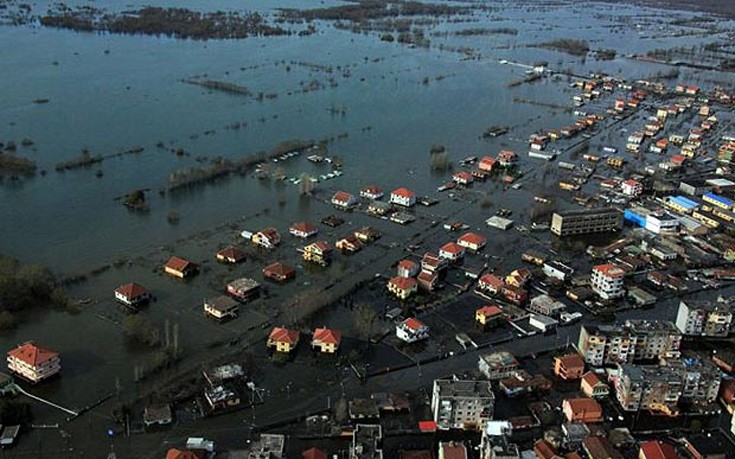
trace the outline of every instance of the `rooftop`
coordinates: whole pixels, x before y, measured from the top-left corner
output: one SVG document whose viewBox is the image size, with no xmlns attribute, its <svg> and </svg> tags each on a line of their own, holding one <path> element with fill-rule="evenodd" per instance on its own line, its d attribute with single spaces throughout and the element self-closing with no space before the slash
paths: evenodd
<svg viewBox="0 0 735 459">
<path fill-rule="evenodd" d="M 438 379 L 434 381 L 435 392 L 438 389 L 440 397 L 483 397 L 494 398 L 490 381 L 471 380 Z"/>
</svg>

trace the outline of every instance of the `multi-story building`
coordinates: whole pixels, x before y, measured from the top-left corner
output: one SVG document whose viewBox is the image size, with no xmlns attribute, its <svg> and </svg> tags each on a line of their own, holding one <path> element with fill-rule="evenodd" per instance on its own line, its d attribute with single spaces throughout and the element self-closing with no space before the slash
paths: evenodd
<svg viewBox="0 0 735 459">
<path fill-rule="evenodd" d="M 676 321 L 676 325 L 683 335 L 689 335 L 715 337 L 725 337 L 732 331 L 733 325 L 733 309 L 732 305 L 725 303 L 715 303 L 706 301 L 694 302 L 681 300 L 679 306 Z"/>
<path fill-rule="evenodd" d="M 30 341 L 22 344 L 7 353 L 7 364 L 10 371 L 33 383 L 36 383 L 55 375 L 61 371 L 59 354 L 52 350 L 40 346 L 34 342 Z"/>
<path fill-rule="evenodd" d="M 494 408 L 494 395 L 489 381 L 460 380 L 450 379 L 440 379 L 434 381 L 431 406 L 434 420 L 440 429 L 463 429 L 480 430 L 486 421 L 492 419 Z"/>
<path fill-rule="evenodd" d="M 406 207 L 412 207 L 416 202 L 416 197 L 415 193 L 405 188 L 400 188 L 392 191 L 390 198 L 390 202 L 399 205 Z"/>
<path fill-rule="evenodd" d="M 622 325 L 583 325 L 581 329 L 578 344 L 578 349 L 585 362 L 593 366 L 601 366 L 606 364 L 627 363 L 665 358 L 677 358 L 680 354 L 679 350 L 681 339 L 681 335 L 672 322 L 663 321 L 629 320 Z"/>
<path fill-rule="evenodd" d="M 512 376 L 519 370 L 519 363 L 515 357 L 510 353 L 506 351 L 499 351 L 489 354 L 481 355 L 479 359 L 478 366 L 481 373 L 491 380 L 497 380 Z"/>
<path fill-rule="evenodd" d="M 678 413 L 677 405 L 682 395 L 682 379 L 680 374 L 672 368 L 667 366 L 641 366 L 629 364 L 620 364 L 617 373 L 612 379 L 616 397 L 623 410 L 627 411 L 650 410 L 659 411 L 669 414 Z"/>
<path fill-rule="evenodd" d="M 612 208 L 598 208 L 600 209 L 580 210 L 573 210 L 554 213 L 552 217 L 551 231 L 558 236 L 562 236 L 596 233 L 601 233 L 619 230 L 622 226 L 622 214 L 619 210 Z"/>
<path fill-rule="evenodd" d="M 625 271 L 616 265 L 608 263 L 593 267 L 590 280 L 591 282 L 592 290 L 602 298 L 608 300 L 620 297 L 624 295 L 623 284 Z"/>
<path fill-rule="evenodd" d="M 681 359 L 672 359 L 664 363 L 679 374 L 682 382 L 681 395 L 682 400 L 690 403 L 699 404 L 706 404 L 714 402 L 717 398 L 722 380 L 722 374 L 719 368 L 710 360 L 694 354 L 684 354 Z"/>
</svg>

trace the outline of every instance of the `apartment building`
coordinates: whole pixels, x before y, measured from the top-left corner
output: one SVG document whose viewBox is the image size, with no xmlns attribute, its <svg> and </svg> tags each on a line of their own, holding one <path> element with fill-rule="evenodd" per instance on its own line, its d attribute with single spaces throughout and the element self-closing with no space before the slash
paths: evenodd
<svg viewBox="0 0 735 459">
<path fill-rule="evenodd" d="M 671 321 L 628 320 L 623 325 L 583 325 L 581 329 L 578 344 L 578 349 L 585 362 L 593 366 L 601 366 L 607 364 L 628 363 L 665 358 L 677 358 L 680 354 L 679 349 L 682 335 Z"/>
<path fill-rule="evenodd" d="M 578 210 L 573 210 L 554 213 L 552 217 L 551 232 L 556 235 L 562 237 L 572 235 L 577 235 L 595 233 L 601 233 L 619 230 L 622 226 L 622 214 L 619 210 L 612 208 L 598 208 L 600 209 Z"/>
<path fill-rule="evenodd" d="M 733 330 L 733 308 L 731 304 L 703 301 L 685 301 L 681 300 L 679 306 L 676 319 L 676 325 L 683 335 L 687 335 L 713 337 L 726 337 Z"/>
<path fill-rule="evenodd" d="M 434 381 L 431 405 L 434 420 L 440 429 L 457 429 L 480 430 L 486 421 L 492 418 L 494 410 L 494 395 L 489 381 L 464 380 L 448 379 L 439 379 Z"/>
</svg>

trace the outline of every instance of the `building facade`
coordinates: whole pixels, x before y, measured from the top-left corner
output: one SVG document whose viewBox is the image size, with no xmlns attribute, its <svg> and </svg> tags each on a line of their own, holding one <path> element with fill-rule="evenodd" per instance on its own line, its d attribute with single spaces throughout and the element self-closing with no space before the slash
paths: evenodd
<svg viewBox="0 0 735 459">
<path fill-rule="evenodd" d="M 679 306 L 676 319 L 676 325 L 683 335 L 687 335 L 713 337 L 725 337 L 729 335 L 733 327 L 733 308 L 730 304 L 707 302 L 694 302 L 681 300 Z"/>
<path fill-rule="evenodd" d="M 664 321 L 628 320 L 622 325 L 583 325 L 581 329 L 578 344 L 578 350 L 585 362 L 593 366 L 600 366 L 608 364 L 631 363 L 643 360 L 649 360 L 665 358 L 677 358 L 680 354 L 681 335 L 673 323 Z"/>
<path fill-rule="evenodd" d="M 625 271 L 616 265 L 607 263 L 609 264 L 598 265 L 593 268 L 590 280 L 593 291 L 599 295 L 603 299 L 608 300 L 618 298 L 624 295 L 623 284 Z"/>
<path fill-rule="evenodd" d="M 434 381 L 431 406 L 434 420 L 440 429 L 460 429 L 479 430 L 483 428 L 484 423 L 492 418 L 494 410 L 494 395 L 489 381 L 460 380 L 448 379 L 440 379 Z"/>
<path fill-rule="evenodd" d="M 59 373 L 61 369 L 59 354 L 52 350 L 43 347 L 34 342 L 30 341 L 22 344 L 7 353 L 7 361 L 8 369 L 13 373 L 20 376 L 29 382 L 36 383 L 49 378 Z"/>
<path fill-rule="evenodd" d="M 622 227 L 622 213 L 616 209 L 610 208 L 599 208 L 601 209 L 581 210 L 576 210 L 554 213 L 552 217 L 551 232 L 559 236 L 564 236 L 608 232 L 618 230 Z"/>
</svg>

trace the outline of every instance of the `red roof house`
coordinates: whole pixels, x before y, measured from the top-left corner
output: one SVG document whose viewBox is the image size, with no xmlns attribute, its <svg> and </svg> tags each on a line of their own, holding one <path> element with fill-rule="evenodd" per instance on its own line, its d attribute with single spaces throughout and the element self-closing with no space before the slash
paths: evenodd
<svg viewBox="0 0 735 459">
<path fill-rule="evenodd" d="M 475 251 L 481 250 L 487 243 L 487 237 L 472 232 L 468 232 L 457 239 L 457 244 L 470 250 Z"/>
<path fill-rule="evenodd" d="M 32 341 L 28 341 L 11 350 L 7 354 L 7 361 L 9 370 L 29 381 L 35 383 L 48 378 L 60 372 L 60 363 L 59 354 L 54 351 L 40 346 L 36 343 Z"/>
<path fill-rule="evenodd" d="M 678 456 L 675 449 L 672 445 L 656 440 L 652 440 L 641 444 L 639 451 L 639 459 L 676 459 Z"/>
</svg>

